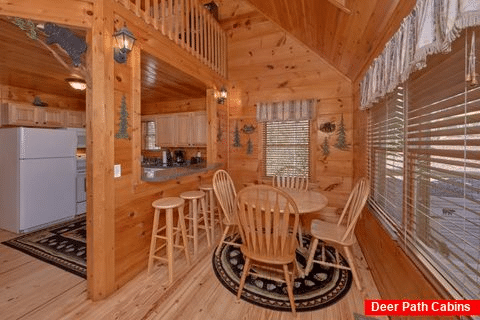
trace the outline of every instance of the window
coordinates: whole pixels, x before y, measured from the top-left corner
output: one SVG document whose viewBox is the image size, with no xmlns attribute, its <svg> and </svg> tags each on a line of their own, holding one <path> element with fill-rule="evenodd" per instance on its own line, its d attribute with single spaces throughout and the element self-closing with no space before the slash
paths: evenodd
<svg viewBox="0 0 480 320">
<path fill-rule="evenodd" d="M 144 139 L 144 149 L 147 150 L 152 150 L 156 149 L 157 144 L 156 137 L 156 122 L 152 120 L 153 121 L 149 121 L 143 122 Z"/>
<path fill-rule="evenodd" d="M 309 175 L 310 153 L 309 147 L 310 137 L 310 120 L 302 120 L 300 121 L 291 121 L 265 122 L 264 133 L 264 174 L 268 177 L 272 176 L 280 169 L 286 166 L 295 166 L 299 168 Z"/>
<path fill-rule="evenodd" d="M 477 299 L 480 294 L 480 86 L 469 80 L 467 69 L 469 64 L 466 49 L 466 39 L 471 40 L 472 32 L 453 43 L 452 53 L 431 57 L 425 69 L 412 74 L 405 84 L 373 107 L 369 112 L 369 172 L 372 190 L 369 202 L 370 206 L 391 233 L 416 260 L 422 263 L 455 298 Z M 480 41 L 477 35 L 476 43 Z"/>
</svg>

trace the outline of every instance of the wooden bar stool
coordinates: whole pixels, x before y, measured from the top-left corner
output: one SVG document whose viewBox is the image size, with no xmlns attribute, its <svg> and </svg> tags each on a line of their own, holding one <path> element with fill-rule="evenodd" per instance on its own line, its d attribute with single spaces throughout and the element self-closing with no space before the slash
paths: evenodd
<svg viewBox="0 0 480 320">
<path fill-rule="evenodd" d="M 190 264 L 190 259 L 187 247 L 188 247 L 186 227 L 185 225 L 184 208 L 185 201 L 178 197 L 168 197 L 159 199 L 153 202 L 152 205 L 155 209 L 153 227 L 149 257 L 148 268 L 148 273 L 150 273 L 153 266 L 154 259 L 165 261 L 168 263 L 169 277 L 169 283 L 173 283 L 173 248 L 176 247 L 184 250 L 187 263 Z M 166 211 L 166 225 L 160 228 L 159 227 L 159 217 L 162 209 Z M 174 234 L 180 233 L 180 231 L 183 239 L 183 245 L 181 245 L 174 243 Z M 178 214 L 178 220 L 177 227 L 173 227 L 173 209 L 177 208 Z M 167 258 L 155 255 L 157 252 L 166 246 Z M 157 248 L 156 239 L 161 239 L 165 241 L 165 243 Z M 165 230 L 165 235 L 161 235 L 159 234 Z"/>
<path fill-rule="evenodd" d="M 207 242 L 209 248 L 211 247 L 210 232 L 208 221 L 208 214 L 206 210 L 205 201 L 205 192 L 201 191 L 188 191 L 180 194 L 180 197 L 185 200 L 189 200 L 189 217 L 185 218 L 190 221 L 189 228 L 190 231 L 193 224 L 193 235 L 189 233 L 186 237 L 193 238 L 194 246 L 194 256 L 197 256 L 198 252 L 198 238 L 199 240 L 198 231 L 199 227 L 206 230 Z M 201 207 L 200 212 L 204 217 L 199 218 L 199 203 Z M 203 222 L 203 226 L 199 226 L 200 222 Z M 200 200 L 200 202 L 197 201 Z"/>
<path fill-rule="evenodd" d="M 203 184 L 205 185 L 200 185 L 199 189 L 207 193 L 206 202 L 206 209 L 210 216 L 210 225 L 212 238 L 213 242 L 215 238 L 215 223 L 219 223 L 223 233 L 223 224 L 222 217 L 219 215 L 221 214 L 216 204 L 213 186 L 212 184 Z"/>
</svg>

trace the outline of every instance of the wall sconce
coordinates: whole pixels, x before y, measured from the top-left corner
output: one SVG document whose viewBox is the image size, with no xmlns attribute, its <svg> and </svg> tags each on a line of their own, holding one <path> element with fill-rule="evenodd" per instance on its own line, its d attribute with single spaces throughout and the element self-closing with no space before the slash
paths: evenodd
<svg viewBox="0 0 480 320">
<path fill-rule="evenodd" d="M 86 84 L 85 80 L 78 78 L 67 78 L 64 80 L 68 82 L 70 86 L 76 90 L 82 90 L 82 91 L 86 89 Z"/>
<path fill-rule="evenodd" d="M 125 63 L 127 60 L 127 54 L 132 50 L 134 43 L 136 39 L 130 30 L 125 25 L 113 35 L 116 43 L 116 47 L 114 49 L 114 59 L 119 63 Z"/>
<path fill-rule="evenodd" d="M 224 104 L 227 98 L 227 91 L 225 87 L 222 87 L 217 98 L 217 103 L 220 104 Z"/>
</svg>

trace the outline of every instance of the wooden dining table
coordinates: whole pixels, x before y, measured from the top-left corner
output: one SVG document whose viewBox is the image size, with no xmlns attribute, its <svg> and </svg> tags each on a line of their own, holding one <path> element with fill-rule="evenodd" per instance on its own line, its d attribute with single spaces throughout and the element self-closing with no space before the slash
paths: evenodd
<svg viewBox="0 0 480 320">
<path fill-rule="evenodd" d="M 285 189 L 281 189 L 293 198 L 298 208 L 299 214 L 306 214 L 320 211 L 321 210 L 326 207 L 328 203 L 328 199 L 321 193 L 317 191 L 313 191 L 309 190 L 305 191 L 300 191 Z"/>
</svg>

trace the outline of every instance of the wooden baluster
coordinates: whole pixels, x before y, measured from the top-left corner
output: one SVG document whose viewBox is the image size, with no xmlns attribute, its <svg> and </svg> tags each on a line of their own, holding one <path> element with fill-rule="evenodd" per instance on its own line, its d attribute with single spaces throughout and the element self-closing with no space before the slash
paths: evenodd
<svg viewBox="0 0 480 320">
<path fill-rule="evenodd" d="M 169 5 L 167 9 L 168 13 L 168 35 L 169 39 L 173 40 L 173 36 L 174 20 L 174 11 L 173 4 L 174 0 L 169 0 L 168 5 Z"/>
<path fill-rule="evenodd" d="M 185 29 L 185 9 L 184 11 L 185 4 L 185 0 L 180 0 L 180 26 L 179 33 L 180 31 L 179 39 L 182 48 L 185 48 L 185 34 L 186 36 Z"/>
<path fill-rule="evenodd" d="M 211 68 L 213 68 L 213 20 L 211 16 L 209 18 L 209 45 L 208 43 L 209 51 L 209 59 L 207 63 L 207 65 Z"/>
<path fill-rule="evenodd" d="M 218 74 L 219 72 L 219 53 L 220 43 L 219 39 L 220 35 L 220 32 L 218 24 L 216 24 L 215 27 L 215 70 Z"/>
<path fill-rule="evenodd" d="M 151 12 L 150 7 L 151 9 L 150 0 L 145 0 L 145 11 L 144 18 L 146 23 L 149 24 L 150 24 L 152 19 L 151 18 Z"/>
<path fill-rule="evenodd" d="M 179 45 L 180 41 L 179 39 L 180 27 L 181 20 L 180 9 L 180 5 L 179 0 L 175 0 L 174 13 L 174 19 L 175 23 L 174 26 L 174 30 L 173 34 L 174 40 L 177 45 Z"/>
<path fill-rule="evenodd" d="M 195 30 L 195 55 L 198 59 L 199 57 L 199 24 L 198 15 L 199 11 L 198 4 L 195 0 L 194 3 L 194 12 Z"/>
<path fill-rule="evenodd" d="M 223 44 L 222 46 L 223 52 L 222 58 L 223 62 L 223 67 L 222 76 L 226 78 L 227 78 L 227 59 L 228 53 L 227 40 L 226 33 L 224 32 L 222 32 Z"/>
<path fill-rule="evenodd" d="M 159 8 L 158 1 L 160 0 L 153 0 L 153 25 L 156 30 L 160 29 L 159 28 Z"/>
<path fill-rule="evenodd" d="M 191 9 L 191 0 L 186 0 L 186 29 L 186 45 L 187 51 L 191 52 L 191 16 L 192 18 Z"/>
<path fill-rule="evenodd" d="M 205 62 L 205 39 L 204 35 L 205 27 L 206 9 L 204 8 L 200 8 L 199 12 L 200 32 L 200 60 L 201 58 L 202 62 Z"/>
<path fill-rule="evenodd" d="M 129 0 L 123 0 L 122 2 L 124 6 L 128 9 L 129 9 L 129 2 L 130 4 Z"/>
<path fill-rule="evenodd" d="M 134 4 L 136 4 L 135 9 L 135 14 L 138 16 L 140 16 L 140 10 L 141 0 L 135 0 L 136 3 Z"/>
<path fill-rule="evenodd" d="M 164 36 L 166 34 L 165 29 L 166 19 L 165 8 L 165 4 L 166 0 L 160 0 L 161 2 L 161 7 L 160 16 L 162 21 L 161 22 L 161 31 Z"/>
</svg>

